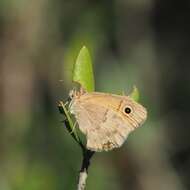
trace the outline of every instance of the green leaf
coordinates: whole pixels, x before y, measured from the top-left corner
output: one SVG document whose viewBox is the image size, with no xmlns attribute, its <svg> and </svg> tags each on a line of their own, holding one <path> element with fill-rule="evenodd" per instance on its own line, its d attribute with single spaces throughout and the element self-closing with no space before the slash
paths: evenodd
<svg viewBox="0 0 190 190">
<path fill-rule="evenodd" d="M 93 70 L 91 59 L 88 49 L 84 46 L 80 51 L 77 58 L 75 65 L 74 63 L 73 77 L 73 81 L 79 83 L 83 88 L 89 92 L 92 91 L 94 91 L 95 86 Z"/>
<path fill-rule="evenodd" d="M 134 101 L 138 102 L 140 97 L 140 95 L 139 91 L 136 86 L 133 86 L 133 90 L 131 94 L 129 95 Z"/>
</svg>

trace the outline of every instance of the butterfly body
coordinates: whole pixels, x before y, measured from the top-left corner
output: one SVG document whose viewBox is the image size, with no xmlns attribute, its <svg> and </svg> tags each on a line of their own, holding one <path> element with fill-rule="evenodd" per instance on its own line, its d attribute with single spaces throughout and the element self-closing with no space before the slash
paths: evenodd
<svg viewBox="0 0 190 190">
<path fill-rule="evenodd" d="M 96 92 L 76 92 L 76 90 L 73 94 L 72 99 L 70 106 L 70 112 L 75 115 L 80 130 L 86 135 L 87 139 L 87 148 L 93 151 L 106 151 L 114 149 L 112 148 L 117 148 L 121 146 L 127 138 L 128 134 L 136 128 L 140 126 L 145 120 L 147 116 L 147 112 L 145 108 L 141 105 L 137 103 L 127 96 L 121 96 L 112 94 Z"/>
</svg>

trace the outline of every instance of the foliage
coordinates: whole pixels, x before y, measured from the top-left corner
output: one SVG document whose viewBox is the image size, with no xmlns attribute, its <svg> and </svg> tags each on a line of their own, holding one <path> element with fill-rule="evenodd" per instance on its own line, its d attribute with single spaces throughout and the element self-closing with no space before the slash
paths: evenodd
<svg viewBox="0 0 190 190">
<path fill-rule="evenodd" d="M 77 58 L 76 62 L 74 66 L 73 75 L 73 81 L 77 82 L 86 90 L 90 92 L 90 91 L 94 91 L 95 86 L 94 81 L 94 77 L 92 64 L 90 55 L 88 49 L 84 46 L 80 51 Z"/>
</svg>

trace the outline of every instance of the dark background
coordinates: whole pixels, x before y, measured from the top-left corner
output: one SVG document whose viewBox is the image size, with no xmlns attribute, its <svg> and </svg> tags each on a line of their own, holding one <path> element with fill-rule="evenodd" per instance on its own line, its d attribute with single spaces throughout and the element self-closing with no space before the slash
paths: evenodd
<svg viewBox="0 0 190 190">
<path fill-rule="evenodd" d="M 114 190 L 123 190 L 127 189 L 134 190 L 185 190 L 190 189 L 190 130 L 189 126 L 190 110 L 190 65 L 190 1 L 164 0 L 120 0 L 116 1 L 110 0 L 75 1 L 71 0 L 43 0 L 23 1 L 0 0 L 0 7 L 0 190 L 63 190 L 69 190 L 76 189 L 77 177 L 80 166 L 81 158 L 80 148 L 76 144 L 64 128 L 61 122 L 62 116 L 57 112 L 56 101 L 66 99 L 72 86 L 71 79 L 72 66 L 81 47 L 85 44 L 90 51 L 94 65 L 96 84 L 96 90 L 105 92 L 118 93 L 124 91 L 129 94 L 133 85 L 137 86 L 141 94 L 140 101 L 148 110 L 148 118 L 144 126 L 131 134 L 123 147 L 115 151 L 104 153 L 97 153 L 93 158 L 86 189 L 93 190 L 107 189 Z"/>
</svg>

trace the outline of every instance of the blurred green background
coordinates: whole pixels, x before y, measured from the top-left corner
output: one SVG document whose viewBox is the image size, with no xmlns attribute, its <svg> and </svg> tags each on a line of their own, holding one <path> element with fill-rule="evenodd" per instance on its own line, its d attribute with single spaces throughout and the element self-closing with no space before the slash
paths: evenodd
<svg viewBox="0 0 190 190">
<path fill-rule="evenodd" d="M 116 1 L 110 0 L 77 0 L 36 0 L 30 1 L 12 0 L 0 0 L 0 190 L 72 190 L 76 188 L 78 173 L 82 159 L 80 149 L 69 135 L 61 122 L 62 118 L 57 109 L 56 101 L 67 99 L 69 91 L 72 87 L 71 76 L 72 66 L 81 47 L 85 44 L 90 51 L 94 65 L 96 84 L 96 91 L 119 93 L 123 91 L 130 94 L 133 84 L 137 86 L 141 94 L 140 101 L 149 111 L 148 119 L 144 125 L 129 136 L 128 140 L 122 148 L 106 153 L 98 153 L 93 157 L 87 184 L 87 190 L 101 190 L 105 189 L 114 190 L 185 190 L 190 189 L 190 129 L 189 125 L 190 87 L 189 65 L 190 59 L 190 2 L 186 0 L 179 1 L 175 0 L 120 0 Z"/>
</svg>

